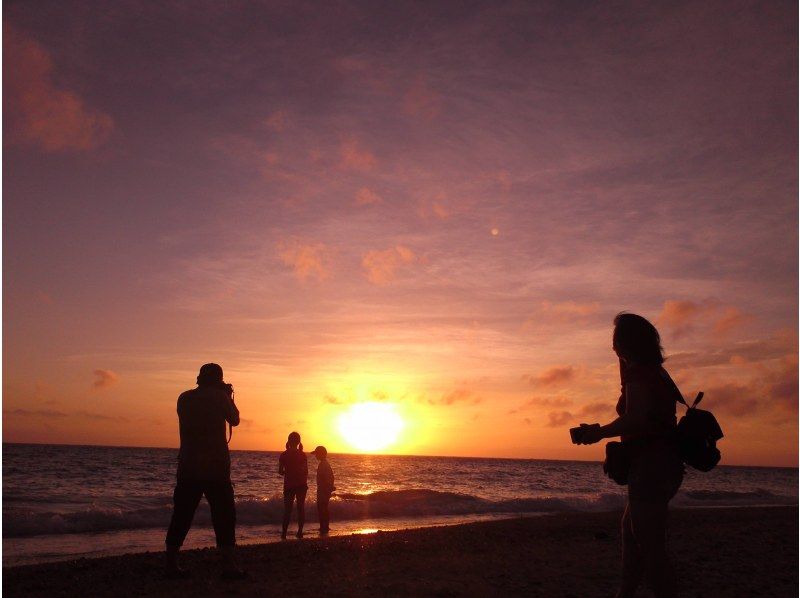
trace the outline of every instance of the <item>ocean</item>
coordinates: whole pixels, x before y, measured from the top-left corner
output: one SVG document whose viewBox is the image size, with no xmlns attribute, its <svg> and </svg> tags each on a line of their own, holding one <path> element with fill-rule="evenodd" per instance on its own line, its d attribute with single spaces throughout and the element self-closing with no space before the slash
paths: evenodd
<svg viewBox="0 0 800 598">
<path fill-rule="evenodd" d="M 178 449 L 4 444 L 2 502 L 3 566 L 110 555 L 163 549 L 164 535 L 170 516 Z M 366 533 L 412 527 L 450 524 L 514 516 L 537 516 L 555 512 L 618 510 L 624 505 L 626 491 L 605 477 L 598 462 L 439 457 L 354 455 L 333 454 L 328 457 L 335 473 L 337 490 L 330 504 L 332 534 Z M 673 507 L 700 507 L 798 504 L 798 468 L 720 466 L 708 474 L 689 470 Z M 231 451 L 232 471 L 237 503 L 237 541 L 242 544 L 278 540 L 282 505 L 282 478 L 277 473 L 278 452 Z M 202 501 L 185 546 L 189 548 L 215 545 L 207 504 Z M 306 528 L 307 536 L 315 536 L 314 480 L 315 458 L 309 454 L 310 473 Z"/>
</svg>

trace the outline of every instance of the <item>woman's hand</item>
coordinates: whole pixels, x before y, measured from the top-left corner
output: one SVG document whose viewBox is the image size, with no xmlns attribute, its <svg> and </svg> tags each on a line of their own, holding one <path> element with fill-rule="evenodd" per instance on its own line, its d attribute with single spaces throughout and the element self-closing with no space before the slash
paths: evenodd
<svg viewBox="0 0 800 598">
<path fill-rule="evenodd" d="M 581 432 L 578 440 L 578 444 L 593 444 L 598 442 L 604 438 L 601 428 L 600 423 L 590 424 L 580 424 Z"/>
</svg>

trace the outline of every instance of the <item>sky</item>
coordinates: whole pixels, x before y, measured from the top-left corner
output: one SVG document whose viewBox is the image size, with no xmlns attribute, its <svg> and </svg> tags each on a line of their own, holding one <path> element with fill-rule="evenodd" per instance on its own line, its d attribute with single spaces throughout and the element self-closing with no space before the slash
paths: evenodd
<svg viewBox="0 0 800 598">
<path fill-rule="evenodd" d="M 206 361 L 222 364 L 243 418 L 230 446 L 235 449 L 282 450 L 287 433 L 298 429 L 306 445 L 325 444 L 332 453 L 356 451 L 337 423 L 355 403 L 383 403 L 403 420 L 403 429 L 384 453 L 600 460 L 603 446 L 571 446 L 568 427 L 612 420 L 619 391 L 618 363 L 611 347 L 612 318 L 623 309 L 648 317 L 660 330 L 670 372 L 688 398 L 702 390 L 724 429 L 723 464 L 798 465 L 798 14 L 794 2 L 703 1 L 659 3 L 621 2 L 95 2 L 45 1 L 3 3 L 3 441 L 177 447 L 176 400 Z"/>
</svg>

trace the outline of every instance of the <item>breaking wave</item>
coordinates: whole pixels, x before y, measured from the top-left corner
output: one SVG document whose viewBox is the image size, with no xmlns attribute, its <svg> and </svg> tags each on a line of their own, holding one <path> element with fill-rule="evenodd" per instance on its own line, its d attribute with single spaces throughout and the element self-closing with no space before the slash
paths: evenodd
<svg viewBox="0 0 800 598">
<path fill-rule="evenodd" d="M 332 518 L 340 520 L 387 518 L 421 518 L 446 515 L 523 514 L 577 511 L 609 511 L 623 508 L 625 498 L 623 493 L 604 493 L 586 496 L 549 496 L 520 498 L 494 501 L 472 495 L 424 489 L 406 489 L 394 491 L 378 491 L 366 494 L 342 493 L 335 495 L 330 504 Z M 3 514 L 4 537 L 19 537 L 48 534 L 86 533 L 149 528 L 167 528 L 172 508 L 170 496 L 138 498 L 126 507 L 119 504 L 112 507 L 96 504 L 83 509 L 61 512 L 12 509 Z M 675 506 L 728 506 L 796 504 L 796 498 L 774 494 L 764 490 L 746 492 L 695 490 L 679 493 L 674 502 Z M 280 523 L 283 506 L 282 496 L 275 495 L 264 499 L 242 498 L 237 500 L 237 523 L 243 525 L 263 525 Z M 206 502 L 202 501 L 195 518 L 195 523 L 202 526 L 211 525 L 210 515 Z M 307 519 L 315 519 L 314 496 L 310 492 L 307 502 Z"/>
</svg>

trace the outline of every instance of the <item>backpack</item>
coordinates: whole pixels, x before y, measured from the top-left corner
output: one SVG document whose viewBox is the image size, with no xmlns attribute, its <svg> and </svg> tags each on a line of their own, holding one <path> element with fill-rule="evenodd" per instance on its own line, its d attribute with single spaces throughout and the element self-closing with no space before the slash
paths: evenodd
<svg viewBox="0 0 800 598">
<path fill-rule="evenodd" d="M 701 401 L 705 393 L 699 392 L 691 406 L 687 404 L 676 384 L 665 370 L 662 370 L 673 390 L 675 400 L 688 408 L 677 424 L 677 436 L 680 456 L 684 463 L 700 471 L 707 472 L 714 468 L 720 460 L 721 455 L 719 450 L 715 443 L 723 437 L 723 432 L 712 412 L 697 409 L 697 406 Z"/>
<path fill-rule="evenodd" d="M 723 432 L 712 412 L 697 409 L 697 405 L 701 402 L 704 393 L 700 391 L 691 406 L 687 404 L 680 393 L 676 393 L 676 400 L 687 407 L 687 411 L 677 424 L 677 431 L 680 454 L 683 462 L 700 471 L 707 472 L 714 468 L 720 460 L 721 454 L 715 443 L 723 437 Z"/>
</svg>

